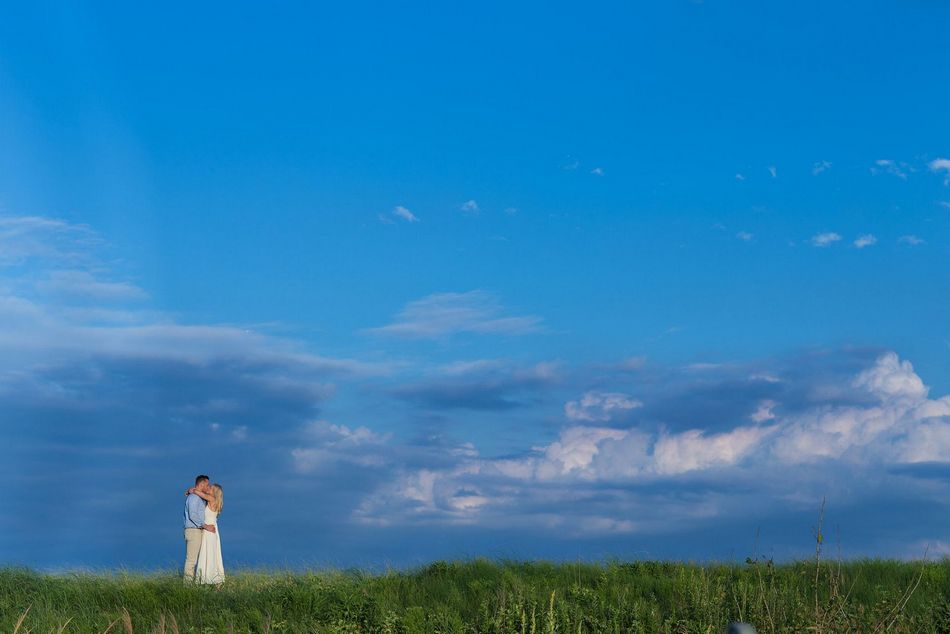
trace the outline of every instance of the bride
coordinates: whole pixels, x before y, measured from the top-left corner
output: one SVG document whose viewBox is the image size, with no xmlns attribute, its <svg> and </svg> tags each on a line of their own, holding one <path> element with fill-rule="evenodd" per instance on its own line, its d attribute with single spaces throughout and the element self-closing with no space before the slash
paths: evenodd
<svg viewBox="0 0 950 634">
<path fill-rule="evenodd" d="M 216 530 L 212 532 L 207 530 L 202 532 L 202 540 L 197 561 L 196 573 L 195 577 L 198 582 L 206 584 L 219 584 L 224 582 L 225 577 L 217 518 L 223 508 L 224 498 L 222 485 L 216 483 L 211 486 L 210 493 L 205 493 L 193 487 L 189 489 L 187 493 L 193 493 L 199 496 L 207 502 L 205 513 L 205 523 L 216 526 Z"/>
</svg>

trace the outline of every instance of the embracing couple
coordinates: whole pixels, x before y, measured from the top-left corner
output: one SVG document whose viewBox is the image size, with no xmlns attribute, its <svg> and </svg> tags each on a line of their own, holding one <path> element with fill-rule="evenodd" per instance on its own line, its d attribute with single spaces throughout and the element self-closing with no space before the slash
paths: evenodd
<svg viewBox="0 0 950 634">
<path fill-rule="evenodd" d="M 208 475 L 198 475 L 195 480 L 195 486 L 186 491 L 184 514 L 184 537 L 186 548 L 186 554 L 184 568 L 184 579 L 185 583 L 196 582 L 210 584 L 221 584 L 225 578 L 217 519 L 223 508 L 223 490 L 220 484 L 211 484 Z"/>
</svg>

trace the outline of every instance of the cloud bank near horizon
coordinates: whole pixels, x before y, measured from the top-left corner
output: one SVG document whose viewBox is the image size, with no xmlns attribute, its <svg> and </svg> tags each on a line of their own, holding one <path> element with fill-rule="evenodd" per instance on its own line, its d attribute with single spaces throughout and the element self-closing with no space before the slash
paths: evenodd
<svg viewBox="0 0 950 634">
<path fill-rule="evenodd" d="M 92 229 L 44 218 L 0 219 L 0 420 L 8 440 L 0 450 L 0 481 L 11 494 L 0 528 L 11 539 L 0 551 L 4 561 L 119 562 L 151 566 L 177 554 L 174 530 L 179 490 L 196 469 L 222 474 L 234 496 L 229 519 L 233 551 L 253 560 L 263 537 L 288 524 L 285 547 L 271 563 L 300 555 L 318 534 L 322 547 L 349 557 L 391 544 L 393 558 L 467 552 L 500 535 L 532 552 L 531 542 L 573 540 L 612 552 L 622 543 L 646 543 L 669 535 L 750 529 L 794 513 L 810 516 L 823 496 L 854 511 L 851 526 L 881 524 L 881 532 L 915 547 L 939 537 L 945 513 L 922 514 L 920 508 L 943 508 L 950 455 L 950 395 L 933 395 L 910 362 L 889 349 L 833 349 L 756 362 L 672 367 L 637 358 L 635 363 L 604 361 L 597 369 L 548 360 L 460 359 L 448 364 L 407 363 L 387 356 L 337 358 L 312 353 L 305 343 L 234 326 L 182 323 L 149 307 L 149 294 L 102 255 L 107 246 Z M 541 317 L 509 314 L 497 296 L 479 291 L 431 295 L 410 304 L 376 334 L 443 341 L 456 334 L 507 337 L 539 332 Z M 481 426 L 489 436 L 502 415 L 520 434 L 507 452 L 488 451 L 474 436 Z M 346 404 L 371 394 L 383 404 L 372 419 L 355 419 Z M 881 500 L 896 500 L 912 509 L 902 525 L 890 528 Z M 861 541 L 870 552 L 911 556 L 919 553 Z M 117 511 L 141 528 L 133 540 L 112 515 Z M 434 420 L 439 433 L 423 433 L 406 420 Z M 142 538 L 154 544 L 132 556 Z M 58 546 L 41 555 L 51 536 Z M 449 543 L 421 539 L 448 535 Z"/>
</svg>

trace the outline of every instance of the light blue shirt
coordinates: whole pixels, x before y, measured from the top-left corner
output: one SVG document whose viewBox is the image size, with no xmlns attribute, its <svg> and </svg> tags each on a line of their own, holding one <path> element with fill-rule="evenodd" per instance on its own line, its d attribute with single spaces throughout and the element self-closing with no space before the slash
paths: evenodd
<svg viewBox="0 0 950 634">
<path fill-rule="evenodd" d="M 186 497 L 184 511 L 184 528 L 195 528 L 202 529 L 205 523 L 205 501 L 196 494 L 191 494 Z"/>
</svg>

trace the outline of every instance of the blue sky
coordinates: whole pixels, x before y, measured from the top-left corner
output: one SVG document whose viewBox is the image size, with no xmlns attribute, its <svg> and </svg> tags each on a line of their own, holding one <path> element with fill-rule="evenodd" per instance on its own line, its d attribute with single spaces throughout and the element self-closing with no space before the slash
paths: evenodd
<svg viewBox="0 0 950 634">
<path fill-rule="evenodd" d="M 940 47 L 950 24 L 950 6 L 934 2 L 816 3 L 730 3 L 709 0 L 647 3 L 481 3 L 469 6 L 346 4 L 213 5 L 148 10 L 122 3 L 11 6 L 0 28 L 0 390 L 1 561 L 44 567 L 173 565 L 179 557 L 179 492 L 197 472 L 210 472 L 229 492 L 222 524 L 226 558 L 237 564 L 399 566 L 453 556 L 744 558 L 755 545 L 782 558 L 807 554 L 818 506 L 825 495 L 845 554 L 910 557 L 950 551 L 947 477 L 950 472 L 950 134 L 948 74 Z"/>
</svg>

